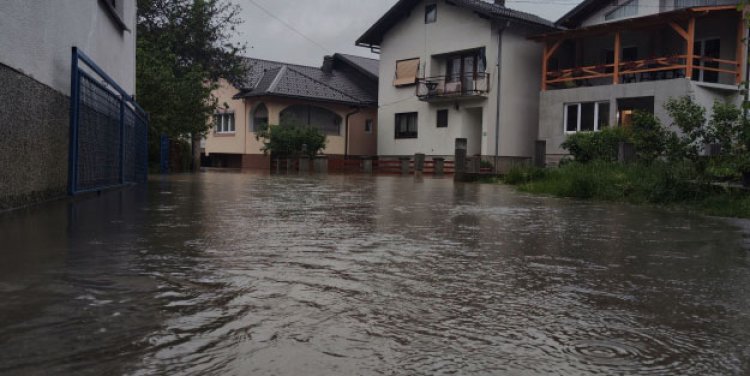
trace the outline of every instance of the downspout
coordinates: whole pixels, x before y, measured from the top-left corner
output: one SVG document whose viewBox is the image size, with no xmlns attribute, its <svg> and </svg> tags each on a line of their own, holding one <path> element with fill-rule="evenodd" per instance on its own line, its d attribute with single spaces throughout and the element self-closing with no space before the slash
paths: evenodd
<svg viewBox="0 0 750 376">
<path fill-rule="evenodd" d="M 345 130 L 346 134 L 345 139 L 345 152 L 344 156 L 346 160 L 348 158 L 349 150 L 349 136 L 350 126 L 349 128 L 350 117 L 360 112 L 360 108 L 355 106 L 355 110 L 349 113 L 347 113 L 345 123 Z"/>
<path fill-rule="evenodd" d="M 500 156 L 499 150 L 500 128 L 501 100 L 501 74 L 502 46 L 502 41 L 504 30 L 511 24 L 508 20 L 504 25 L 500 25 L 498 29 L 498 50 L 496 66 L 497 68 L 497 85 L 496 92 L 497 90 L 496 101 L 497 99 L 496 108 L 496 115 L 495 138 L 495 156 L 498 157 Z"/>
</svg>

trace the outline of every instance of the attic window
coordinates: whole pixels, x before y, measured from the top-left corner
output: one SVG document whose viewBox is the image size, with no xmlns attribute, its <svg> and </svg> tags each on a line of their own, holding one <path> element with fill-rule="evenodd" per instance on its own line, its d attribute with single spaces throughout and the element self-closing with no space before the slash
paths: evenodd
<svg viewBox="0 0 750 376">
<path fill-rule="evenodd" d="M 425 24 L 429 24 L 434 23 L 437 21 L 437 4 L 430 4 L 426 6 L 425 11 Z"/>
<path fill-rule="evenodd" d="M 396 66 L 396 75 L 395 79 L 393 83 L 396 87 L 403 86 L 414 85 L 416 82 L 420 64 L 420 59 L 418 58 L 405 60 L 397 61 Z"/>
</svg>

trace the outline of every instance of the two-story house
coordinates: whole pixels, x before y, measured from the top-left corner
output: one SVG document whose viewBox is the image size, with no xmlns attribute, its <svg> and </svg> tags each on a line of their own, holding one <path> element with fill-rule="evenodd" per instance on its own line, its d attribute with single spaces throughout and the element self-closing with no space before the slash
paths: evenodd
<svg viewBox="0 0 750 376">
<path fill-rule="evenodd" d="M 744 95 L 742 85 L 746 75 L 746 49 L 747 26 L 737 5 L 739 0 L 585 0 L 556 23 L 568 30 L 546 33 L 533 38 L 543 44 L 544 52 L 541 73 L 542 80 L 539 107 L 539 137 L 546 142 L 546 160 L 554 166 L 566 152 L 559 146 L 569 134 L 584 131 L 597 131 L 607 127 L 629 125 L 634 111 L 652 112 L 667 126 L 672 122 L 663 107 L 666 101 L 674 97 L 690 96 L 710 111 L 714 101 L 728 101 L 740 104 Z"/>
<path fill-rule="evenodd" d="M 378 155 L 382 159 L 425 153 L 428 157 L 448 157 L 454 155 L 455 139 L 467 138 L 469 155 L 483 155 L 500 165 L 507 161 L 531 157 L 537 133 L 540 76 L 542 48 L 527 37 L 555 30 L 553 23 L 533 15 L 509 9 L 501 0 L 490 2 L 478 0 L 400 0 L 359 38 L 356 43 L 380 53 L 380 62 Z"/>
<path fill-rule="evenodd" d="M 207 135 L 203 147 L 205 166 L 251 169 L 271 169 L 271 156 L 264 153 L 262 140 L 256 138 L 258 131 L 267 125 L 303 125 L 317 128 L 327 135 L 327 146 L 322 152 L 330 158 L 345 158 L 353 156 L 374 156 L 376 152 L 377 130 L 377 110 L 378 60 L 339 53 L 325 57 L 321 67 L 306 66 L 251 58 L 246 59 L 248 74 L 244 81 L 232 83 L 222 79 L 213 94 L 219 103 L 220 110 L 215 114 L 212 131 Z"/>
</svg>

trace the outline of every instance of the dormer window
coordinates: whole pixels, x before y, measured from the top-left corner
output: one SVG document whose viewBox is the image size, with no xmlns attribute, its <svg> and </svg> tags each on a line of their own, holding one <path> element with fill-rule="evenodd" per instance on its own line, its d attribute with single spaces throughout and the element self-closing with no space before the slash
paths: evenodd
<svg viewBox="0 0 750 376">
<path fill-rule="evenodd" d="M 628 17 L 636 16 L 638 14 L 639 0 L 631 0 L 627 1 L 622 1 L 620 5 L 615 9 L 605 15 L 605 20 L 608 21 L 620 19 Z"/>
<path fill-rule="evenodd" d="M 437 4 L 428 4 L 425 9 L 425 24 L 429 24 L 434 23 L 437 21 Z"/>
</svg>

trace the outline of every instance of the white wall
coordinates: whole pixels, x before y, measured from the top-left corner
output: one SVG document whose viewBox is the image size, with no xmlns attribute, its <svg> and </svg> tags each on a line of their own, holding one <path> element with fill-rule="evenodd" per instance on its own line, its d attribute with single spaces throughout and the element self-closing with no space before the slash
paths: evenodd
<svg viewBox="0 0 750 376">
<path fill-rule="evenodd" d="M 111 19 L 103 5 L 97 0 L 0 0 L 0 63 L 9 66 L 66 95 L 70 93 L 70 80 L 71 48 L 76 46 L 89 56 L 129 93 L 135 93 L 135 42 L 136 8 L 135 0 L 124 0 L 123 19 L 131 31 L 124 31 Z"/>
<path fill-rule="evenodd" d="M 448 4 L 443 0 L 439 0 L 437 22 L 432 24 L 424 24 L 425 0 L 413 8 L 410 16 L 400 21 L 386 33 L 381 44 L 378 127 L 378 154 L 382 156 L 397 156 L 424 153 L 428 155 L 453 155 L 456 138 L 469 138 L 470 148 L 484 155 L 495 155 L 497 94 L 502 90 L 501 141 L 500 154 L 513 156 L 524 155 L 530 156 L 536 133 L 538 96 L 541 73 L 541 45 L 526 39 L 527 35 L 542 32 L 528 30 L 512 23 L 504 34 L 503 60 L 505 76 L 500 91 L 497 85 L 497 61 L 499 32 L 492 21 L 479 17 L 469 10 Z M 487 98 L 434 103 L 422 102 L 417 98 L 415 86 L 393 87 L 393 81 L 397 60 L 421 58 L 420 76 L 441 76 L 445 74 L 445 65 L 434 56 L 483 47 L 486 51 L 487 71 L 490 75 L 490 91 Z M 418 139 L 395 139 L 394 129 L 395 113 L 418 112 Z M 436 128 L 437 110 L 449 109 L 449 124 L 447 128 Z M 481 131 L 477 131 L 473 123 L 479 119 L 475 111 L 470 115 L 466 114 L 468 108 L 481 108 Z"/>
</svg>

